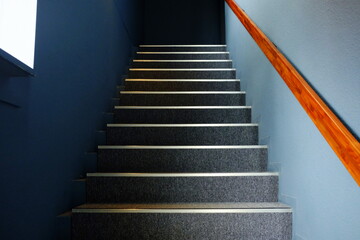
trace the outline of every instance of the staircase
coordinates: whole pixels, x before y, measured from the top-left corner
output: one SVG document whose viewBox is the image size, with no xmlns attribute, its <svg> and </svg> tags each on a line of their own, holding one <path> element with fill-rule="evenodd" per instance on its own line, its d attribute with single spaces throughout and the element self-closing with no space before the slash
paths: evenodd
<svg viewBox="0 0 360 240">
<path fill-rule="evenodd" d="M 292 209 L 278 202 L 278 173 L 267 172 L 267 146 L 258 145 L 258 125 L 251 122 L 251 107 L 245 105 L 245 92 L 240 91 L 240 80 L 236 79 L 236 72 L 224 45 L 142 45 L 139 49 L 125 82 L 125 90 L 120 92 L 118 104 L 114 109 L 114 123 L 107 125 L 106 136 L 107 146 L 98 146 L 98 173 L 87 173 L 86 186 L 87 203 L 72 210 L 72 239 L 77 240 L 151 239 L 162 240 L 214 240 L 257 239 L 290 240 L 292 235 Z"/>
</svg>

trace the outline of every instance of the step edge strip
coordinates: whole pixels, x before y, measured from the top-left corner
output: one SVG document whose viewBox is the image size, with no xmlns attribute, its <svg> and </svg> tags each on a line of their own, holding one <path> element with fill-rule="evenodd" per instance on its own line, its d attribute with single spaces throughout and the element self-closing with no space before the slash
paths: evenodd
<svg viewBox="0 0 360 240">
<path fill-rule="evenodd" d="M 130 82 L 239 82 L 242 80 L 238 79 L 125 79 L 125 81 Z"/>
<path fill-rule="evenodd" d="M 144 44 L 146 45 L 139 45 L 139 47 L 227 47 L 227 45 L 210 45 L 212 44 L 206 45 L 207 44 L 203 45 L 148 45 Z"/>
<path fill-rule="evenodd" d="M 272 208 L 270 209 L 74 209 L 73 208 L 72 213 L 180 213 L 188 213 L 186 214 L 195 213 L 193 214 L 200 213 L 212 213 L 214 214 L 219 213 L 217 214 L 226 213 L 244 213 L 242 214 L 249 213 L 291 213 L 293 212 L 291 208 Z"/>
<path fill-rule="evenodd" d="M 107 124 L 107 127 L 159 127 L 157 128 L 164 127 L 258 127 L 259 125 L 260 124 L 252 123 L 228 123 L 224 124 L 216 123 L 209 123 L 207 124 Z"/>
<path fill-rule="evenodd" d="M 213 146 L 209 145 L 208 146 L 204 145 L 185 145 L 179 146 L 181 145 L 175 146 L 169 146 L 141 145 L 100 145 L 99 144 L 98 149 L 108 150 L 107 149 L 111 150 L 122 149 L 185 149 L 183 150 L 192 149 L 268 149 L 268 145 L 237 145 L 239 146 L 233 145 L 217 145 Z"/>
<path fill-rule="evenodd" d="M 234 68 L 130 68 L 129 71 L 136 72 L 157 72 L 155 71 L 162 72 L 204 72 L 208 72 L 223 71 L 225 72 L 230 71 L 228 72 L 236 71 L 236 69 Z"/>
<path fill-rule="evenodd" d="M 174 94 L 172 95 L 181 94 L 225 94 L 246 94 L 246 92 L 244 91 L 120 91 L 120 94 L 167 94 L 169 95 Z"/>
<path fill-rule="evenodd" d="M 230 173 L 177 173 L 107 173 L 98 172 L 94 173 L 87 173 L 86 176 L 89 177 L 139 177 L 143 178 L 156 177 L 172 178 L 187 177 L 278 177 L 280 173 L 274 172 L 252 172 Z"/>
<path fill-rule="evenodd" d="M 227 55 L 230 53 L 227 51 L 223 52 L 137 52 L 137 54 L 159 54 L 170 55 L 172 54 L 174 55 L 185 54 L 183 55 L 200 54 L 198 55 L 203 54 L 203 55 L 210 54 L 208 55 L 215 54 L 213 55 L 218 54 L 222 54 Z"/>
<path fill-rule="evenodd" d="M 156 62 L 154 63 L 163 62 L 168 63 L 166 62 L 175 63 L 183 63 L 204 62 L 208 62 L 215 63 L 219 62 L 220 63 L 227 62 L 231 62 L 234 60 L 228 59 L 202 59 L 196 60 L 198 59 L 188 60 L 190 59 L 182 60 L 165 60 L 147 59 L 134 59 L 133 62 L 147 63 L 151 62 L 149 63 Z"/>
<path fill-rule="evenodd" d="M 244 109 L 250 109 L 253 107 L 251 106 L 114 106 L 114 109 L 197 109 L 195 110 L 202 109 Z"/>
</svg>

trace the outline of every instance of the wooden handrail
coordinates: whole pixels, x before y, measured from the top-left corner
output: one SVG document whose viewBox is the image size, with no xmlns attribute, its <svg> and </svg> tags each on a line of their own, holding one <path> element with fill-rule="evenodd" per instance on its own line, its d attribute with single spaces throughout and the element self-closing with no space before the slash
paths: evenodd
<svg viewBox="0 0 360 240">
<path fill-rule="evenodd" d="M 234 0 L 225 0 L 229 6 L 244 26 L 277 71 L 317 127 L 328 143 L 340 159 L 344 165 L 358 184 L 360 187 L 360 143 L 350 132 L 319 96 L 305 80 L 294 67 L 269 39 L 257 26 L 244 11 L 237 4 Z"/>
</svg>

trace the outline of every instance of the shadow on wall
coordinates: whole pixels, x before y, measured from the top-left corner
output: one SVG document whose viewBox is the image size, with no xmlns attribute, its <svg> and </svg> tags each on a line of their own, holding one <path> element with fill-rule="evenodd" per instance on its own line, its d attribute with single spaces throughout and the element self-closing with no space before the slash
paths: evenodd
<svg viewBox="0 0 360 240">
<path fill-rule="evenodd" d="M 294 207 L 294 239 L 322 239 L 333 240 L 342 239 L 347 240 L 360 239 L 360 230 L 358 226 L 360 219 L 360 189 L 277 73 L 230 9 L 226 5 L 226 39 L 236 68 L 241 71 L 241 80 L 247 94 L 247 103 L 253 105 L 253 117 L 260 120 L 260 138 L 265 139 L 269 145 L 269 170 L 280 171 L 280 199 Z M 345 4 L 341 1 L 297 1 L 276 0 L 271 2 L 264 0 L 239 0 L 238 3 L 254 21 L 282 51 L 302 74 L 348 125 L 356 135 L 360 137 L 360 108 L 356 107 L 360 101 L 359 89 L 360 63 L 357 59 L 360 54 L 359 31 L 354 31 L 360 23 L 360 1 L 349 1 Z"/>
<path fill-rule="evenodd" d="M 112 98 L 115 93 L 115 86 L 119 83 L 127 68 L 134 48 L 141 40 L 141 16 L 136 10 L 141 7 L 140 1 L 129 0 L 89 1 L 54 1 L 38 0 L 38 10 L 35 64 L 35 77 L 9 77 L 0 73 L 0 176 L 1 205 L 4 206 L 0 223 L 0 239 L 57 239 L 56 224 L 56 216 L 70 209 L 83 199 L 77 199 L 73 180 L 84 176 L 88 163 L 86 152 L 96 151 L 96 131 L 104 128 L 104 115 L 112 106 Z"/>
</svg>

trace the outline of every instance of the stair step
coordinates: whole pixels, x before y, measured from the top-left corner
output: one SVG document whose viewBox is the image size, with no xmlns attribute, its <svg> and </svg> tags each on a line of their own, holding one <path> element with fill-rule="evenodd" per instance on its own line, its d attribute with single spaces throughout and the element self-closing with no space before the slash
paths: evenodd
<svg viewBox="0 0 360 240">
<path fill-rule="evenodd" d="M 112 145 L 258 145 L 258 124 L 107 124 L 107 144 Z"/>
<path fill-rule="evenodd" d="M 245 106 L 245 92 L 239 91 L 120 91 L 119 105 L 124 106 L 198 106 L 196 105 L 205 106 L 216 106 L 220 105 L 227 106 L 239 106 L 237 105 Z"/>
<path fill-rule="evenodd" d="M 209 60 L 207 59 L 220 60 L 229 59 L 229 52 L 188 52 L 190 51 L 184 52 L 177 52 L 173 51 L 175 52 L 137 52 L 137 54 L 135 57 L 136 60 L 140 59 L 153 60 Z"/>
<path fill-rule="evenodd" d="M 133 60 L 132 67 L 135 68 L 232 68 L 232 60 Z"/>
<path fill-rule="evenodd" d="M 273 173 L 265 172 L 263 173 L 88 173 L 86 182 L 87 198 L 87 203 L 152 203 L 201 202 L 276 202 L 278 194 L 278 173 Z"/>
<path fill-rule="evenodd" d="M 212 80 L 206 79 L 160 79 L 125 79 L 125 90 L 128 91 L 236 91 L 240 90 L 240 79 L 216 79 Z"/>
<path fill-rule="evenodd" d="M 226 68 L 218 69 L 220 68 L 202 69 L 197 68 L 191 69 L 178 69 L 174 68 L 172 69 L 162 68 L 164 69 L 156 68 L 130 68 L 128 73 L 129 78 L 139 78 L 150 79 L 154 78 L 163 79 L 236 79 L 236 69 Z"/>
<path fill-rule="evenodd" d="M 113 123 L 251 123 L 251 107 L 245 106 L 115 106 L 114 113 Z"/>
<path fill-rule="evenodd" d="M 226 51 L 227 46 L 225 45 L 140 45 L 139 47 L 139 51 L 144 52 L 199 52 L 203 51 L 204 52 L 222 52 Z"/>
<path fill-rule="evenodd" d="M 92 147 L 91 160 L 96 160 L 97 173 L 88 173 L 86 180 L 81 182 L 86 192 L 86 203 L 72 210 L 72 239 L 79 240 L 141 239 L 162 240 L 167 239 L 192 240 L 232 240 L 236 239 L 257 240 L 287 240 L 292 238 L 292 208 L 278 202 L 279 173 L 267 172 L 268 147 L 258 144 L 258 124 L 251 123 L 251 107 L 246 106 L 245 92 L 240 91 L 240 80 L 236 78 L 236 73 L 226 45 L 140 45 L 126 77 L 122 76 L 123 86 L 117 88 L 118 98 L 114 98 L 114 113 L 105 113 L 106 131 L 98 131 L 103 145 L 98 146 L 97 153 Z"/>
<path fill-rule="evenodd" d="M 265 172 L 267 163 L 267 146 L 253 146 L 98 146 L 98 171 L 101 172 L 191 172 Z"/>
<path fill-rule="evenodd" d="M 175 239 L 180 240 L 186 240 L 190 239 L 195 240 L 228 240 L 241 239 L 252 240 L 267 239 L 287 240 L 291 239 L 292 231 L 292 210 L 287 205 L 276 203 L 238 203 L 234 204 L 224 203 L 219 204 L 109 204 L 88 204 L 80 206 L 73 210 L 73 223 L 72 239 L 77 240 L 90 240 L 101 239 L 106 240 L 119 239 L 130 240 L 134 239 L 153 240 Z"/>
</svg>

